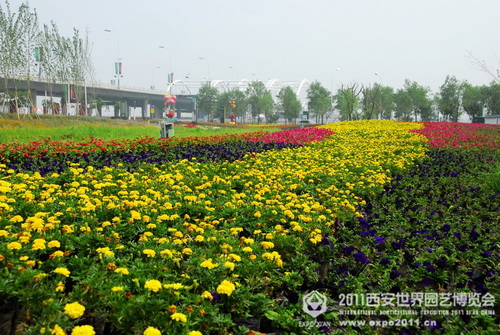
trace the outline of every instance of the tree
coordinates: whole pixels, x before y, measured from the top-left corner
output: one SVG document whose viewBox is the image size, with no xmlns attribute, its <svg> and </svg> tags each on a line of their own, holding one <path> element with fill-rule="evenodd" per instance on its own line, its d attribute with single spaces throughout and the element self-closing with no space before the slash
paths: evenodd
<svg viewBox="0 0 500 335">
<path fill-rule="evenodd" d="M 363 86 L 356 83 L 354 83 L 347 86 L 342 85 L 338 91 L 334 98 L 336 102 L 335 107 L 339 110 L 340 116 L 341 121 L 345 121 L 358 120 L 359 118 L 358 109 L 360 104 L 360 100 L 359 96 L 363 89 Z"/>
<path fill-rule="evenodd" d="M 266 120 L 266 123 L 275 123 L 277 122 L 279 118 L 279 114 L 275 111 L 275 104 L 271 94 L 268 90 L 262 97 L 260 105 L 261 106 L 261 110 L 265 116 Z"/>
<path fill-rule="evenodd" d="M 19 8 L 17 13 L 12 13 L 7 0 L 5 11 L 0 5 L 0 72 L 4 78 L 5 90 L 5 94 L 7 98 L 12 98 L 14 102 L 15 111 L 18 112 L 17 103 L 19 96 L 20 83 L 24 81 L 27 83 L 26 87 L 27 91 L 28 103 L 33 104 L 30 100 L 30 81 L 36 70 L 34 58 L 34 52 L 38 37 L 38 19 L 36 11 L 31 11 L 27 3 L 23 3 Z M 12 96 L 9 91 L 9 82 L 13 83 L 14 91 Z"/>
<path fill-rule="evenodd" d="M 309 112 L 314 114 L 316 118 L 316 123 L 324 123 L 324 118 L 332 109 L 332 100 L 331 93 L 325 88 L 317 81 L 314 81 L 309 87 L 307 91 L 308 107 Z"/>
<path fill-rule="evenodd" d="M 379 119 L 392 119 L 392 114 L 395 108 L 394 91 L 392 87 L 386 86 L 380 86 L 379 91 L 378 97 L 376 100 L 376 108 L 378 115 Z"/>
<path fill-rule="evenodd" d="M 207 116 L 209 120 L 213 119 L 215 113 L 216 104 L 218 96 L 218 92 L 216 88 L 211 86 L 210 83 L 204 83 L 200 89 L 196 97 L 198 106 Z"/>
<path fill-rule="evenodd" d="M 484 87 L 473 86 L 467 82 L 463 83 L 462 104 L 464 110 L 469 116 L 472 120 L 476 116 L 481 116 L 483 112 L 484 103 L 485 97 L 485 91 Z"/>
<path fill-rule="evenodd" d="M 219 94 L 218 99 L 217 117 L 221 117 L 220 112 L 221 108 L 226 108 L 226 115 L 223 117 L 227 118 L 233 111 L 237 117 L 242 117 L 247 108 L 248 102 L 247 104 L 245 92 L 240 91 L 237 87 L 230 90 Z M 230 100 L 235 101 L 236 105 L 234 108 L 230 108 Z"/>
<path fill-rule="evenodd" d="M 495 115 L 500 114 L 500 83 L 495 82 L 491 82 L 490 86 L 486 86 L 484 89 L 485 105 L 486 106 L 487 114 L 485 115 Z"/>
<path fill-rule="evenodd" d="M 454 76 L 447 76 L 444 84 L 440 87 L 440 91 L 437 97 L 437 105 L 440 112 L 444 118 L 452 121 L 457 122 L 461 113 L 460 106 L 461 97 L 462 93 L 462 86 Z"/>
<path fill-rule="evenodd" d="M 397 119 L 405 121 L 411 121 L 413 116 L 413 121 L 417 121 L 419 114 L 421 117 L 421 121 L 430 120 L 434 118 L 434 112 L 432 108 L 432 100 L 430 97 L 430 89 L 422 86 L 415 82 L 412 82 L 406 78 L 403 89 L 398 90 L 395 97 L 396 105 L 396 111 L 395 115 Z"/>
<path fill-rule="evenodd" d="M 291 87 L 285 85 L 279 92 L 277 96 L 278 102 L 278 109 L 283 112 L 286 120 L 291 123 L 299 117 L 301 109 L 301 104 L 296 94 Z"/>
<path fill-rule="evenodd" d="M 271 94 L 269 90 L 265 86 L 263 82 L 259 81 L 252 81 L 248 86 L 246 90 L 246 94 L 248 98 L 248 103 L 251 107 L 251 113 L 253 120 L 257 119 L 257 122 L 260 123 L 261 119 L 260 115 L 264 113 L 265 111 L 263 107 L 270 107 L 268 106 L 264 106 L 261 104 L 267 100 L 267 98 L 264 98 L 265 94 Z"/>
</svg>

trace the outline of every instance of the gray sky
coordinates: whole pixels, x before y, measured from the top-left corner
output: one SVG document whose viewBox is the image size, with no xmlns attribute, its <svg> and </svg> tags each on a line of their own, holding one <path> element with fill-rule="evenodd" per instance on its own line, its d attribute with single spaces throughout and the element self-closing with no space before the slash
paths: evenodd
<svg viewBox="0 0 500 335">
<path fill-rule="evenodd" d="M 55 22 L 64 36 L 71 36 L 73 28 L 89 32 L 97 81 L 109 83 L 113 76 L 113 63 L 119 56 L 123 63 L 122 86 L 146 88 L 153 84 L 164 88 L 168 71 L 174 72 L 174 79 L 182 79 L 189 74 L 190 79 L 201 80 L 208 76 L 212 79 L 235 80 L 243 79 L 267 81 L 271 79 L 320 81 L 324 86 L 335 91 L 343 84 L 356 82 L 367 85 L 377 82 L 400 89 L 406 78 L 437 91 L 449 74 L 476 85 L 490 84 L 492 77 L 478 69 L 467 56 L 467 50 L 496 69 L 500 67 L 500 1 L 495 0 L 238 0 L 30 0 L 28 4 L 37 11 L 41 23 Z M 16 10 L 24 0 L 8 0 L 12 10 Z"/>
</svg>

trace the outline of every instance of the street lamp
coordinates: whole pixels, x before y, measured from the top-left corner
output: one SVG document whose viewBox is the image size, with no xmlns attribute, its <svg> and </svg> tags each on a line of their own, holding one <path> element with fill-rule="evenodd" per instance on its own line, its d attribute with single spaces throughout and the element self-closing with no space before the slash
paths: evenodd
<svg viewBox="0 0 500 335">
<path fill-rule="evenodd" d="M 115 73 L 114 77 L 117 78 L 117 84 L 118 90 L 120 87 L 120 78 L 123 77 L 122 72 L 122 64 L 120 56 L 119 45 L 119 40 L 117 37 L 117 59 L 114 64 L 115 66 Z M 113 31 L 109 29 L 105 29 L 104 31 L 108 33 L 110 33 Z"/>
</svg>

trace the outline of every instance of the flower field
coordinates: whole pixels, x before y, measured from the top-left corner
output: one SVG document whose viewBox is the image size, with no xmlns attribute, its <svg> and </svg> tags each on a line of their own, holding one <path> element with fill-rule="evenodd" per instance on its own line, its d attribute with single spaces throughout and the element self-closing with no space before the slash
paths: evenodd
<svg viewBox="0 0 500 335">
<path fill-rule="evenodd" d="M 421 334 L 495 333 L 499 322 L 500 190 L 494 187 L 500 164 L 500 126 L 442 123 L 415 123 L 374 120 L 330 124 L 323 127 L 209 137 L 104 141 L 93 138 L 83 142 L 46 141 L 0 145 L 0 315 L 6 320 L 0 333 L 53 334 L 172 334 L 207 335 L 271 333 L 284 334 L 348 333 Z M 389 329 L 344 322 L 373 320 L 372 315 L 342 315 L 339 311 L 362 307 L 340 305 L 339 300 L 347 294 L 406 294 L 432 292 L 450 297 L 484 298 L 483 305 L 441 305 L 440 310 L 478 310 L 478 314 L 418 315 L 418 324 L 399 324 Z M 331 299 L 327 310 L 315 319 L 303 311 L 302 295 L 315 290 Z M 378 315 L 376 319 L 394 322 L 402 315 Z M 412 303 L 403 309 L 419 311 L 423 306 Z M 479 313 L 483 308 L 494 311 L 486 316 Z M 402 309 L 388 305 L 379 309 Z"/>
</svg>

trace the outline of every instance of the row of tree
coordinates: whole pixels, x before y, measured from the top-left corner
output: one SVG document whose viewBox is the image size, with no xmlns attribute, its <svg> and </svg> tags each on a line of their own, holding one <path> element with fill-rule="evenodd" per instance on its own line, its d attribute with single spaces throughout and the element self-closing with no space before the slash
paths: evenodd
<svg viewBox="0 0 500 335">
<path fill-rule="evenodd" d="M 430 89 L 420 85 L 416 81 L 405 80 L 403 87 L 397 90 L 378 83 L 368 86 L 356 83 L 343 85 L 334 95 L 317 81 L 312 83 L 307 90 L 307 108 L 308 114 L 314 117 L 316 123 L 323 123 L 335 114 L 341 120 L 380 119 L 393 119 L 407 121 L 458 121 L 461 117 L 467 115 L 471 120 L 476 116 L 500 114 L 500 83 L 493 81 L 489 86 L 475 86 L 465 82 L 461 82 L 453 76 L 448 76 L 438 93 L 432 93 Z M 206 114 L 209 119 L 222 117 L 231 100 L 236 101 L 236 106 L 230 109 L 237 117 L 244 118 L 247 112 L 251 113 L 252 120 L 260 122 L 263 118 L 268 123 L 276 123 L 281 113 L 286 122 L 296 122 L 303 108 L 296 94 L 291 87 L 283 87 L 275 98 L 262 82 L 254 81 L 244 90 L 234 89 L 221 93 L 209 83 L 204 84 L 197 95 L 198 108 Z"/>
<path fill-rule="evenodd" d="M 287 122 L 296 122 L 302 110 L 302 106 L 297 96 L 291 87 L 287 86 L 281 89 L 275 99 L 262 81 L 255 81 L 250 83 L 244 91 L 240 90 L 236 88 L 220 93 L 217 88 L 210 85 L 210 82 L 204 84 L 200 89 L 197 96 L 198 109 L 204 112 L 209 120 L 216 118 L 224 118 L 228 112 L 234 113 L 237 117 L 244 118 L 248 111 L 250 111 L 252 119 L 259 123 L 265 119 L 267 123 L 277 123 L 281 112 Z M 235 107 L 230 107 L 230 101 L 236 101 Z"/>
<path fill-rule="evenodd" d="M 8 100 L 17 104 L 23 102 L 33 104 L 30 100 L 31 81 L 42 78 L 48 85 L 47 89 L 50 100 L 46 105 L 55 106 L 52 102 L 54 84 L 66 84 L 72 88 L 71 93 L 78 104 L 78 97 L 83 96 L 83 88 L 93 77 L 93 70 L 90 45 L 88 39 L 88 32 L 83 37 L 78 30 L 74 29 L 72 37 L 61 36 L 56 23 L 44 24 L 40 27 L 36 11 L 30 9 L 27 3 L 23 3 L 16 12 L 11 11 L 9 4 L 6 0 L 4 8 L 0 5 L 0 75 L 5 83 L 0 91 L 0 99 L 4 104 Z"/>
</svg>

